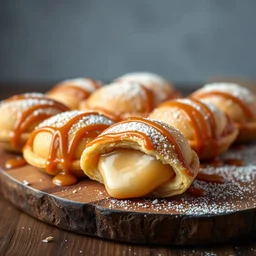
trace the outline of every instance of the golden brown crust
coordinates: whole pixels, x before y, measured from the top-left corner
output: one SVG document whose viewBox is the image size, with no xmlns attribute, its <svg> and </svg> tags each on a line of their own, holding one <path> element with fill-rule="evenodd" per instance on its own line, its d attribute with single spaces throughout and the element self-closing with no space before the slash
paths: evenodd
<svg viewBox="0 0 256 256">
<path fill-rule="evenodd" d="M 212 158 L 226 151 L 229 146 L 234 142 L 238 133 L 238 129 L 228 117 L 225 113 L 213 105 L 195 100 L 191 99 L 182 99 L 178 100 L 174 100 L 164 103 L 154 110 L 148 117 L 166 122 L 166 123 L 175 127 L 185 136 L 193 150 L 195 150 L 201 159 Z"/>
<path fill-rule="evenodd" d="M 35 93 L 16 95 L 6 100 L 1 102 L 0 107 L 0 113 L 1 117 L 0 122 L 0 141 L 4 142 L 4 148 L 11 151 L 17 152 L 21 152 L 22 148 L 28 139 L 29 135 L 40 122 L 49 117 L 62 112 L 68 110 L 68 108 L 62 104 L 46 97 L 44 95 Z"/>
<path fill-rule="evenodd" d="M 58 101 L 66 105 L 71 109 L 78 109 L 79 107 L 80 102 L 88 98 L 90 95 L 92 93 L 101 87 L 102 83 L 98 81 L 88 78 L 78 78 L 74 79 L 71 79 L 61 82 L 56 85 L 49 91 L 46 94 L 48 97 Z"/>
<path fill-rule="evenodd" d="M 206 102 L 208 102 L 216 106 L 224 111 L 234 122 L 239 129 L 239 134 L 237 137 L 237 141 L 242 142 L 256 139 L 256 96 L 246 88 L 241 86 L 237 84 L 229 83 L 214 83 L 206 85 L 202 88 L 198 90 L 191 95 L 192 98 L 202 99 Z"/>
<path fill-rule="evenodd" d="M 114 83 L 103 87 L 92 94 L 86 101 L 82 101 L 79 108 L 83 110 L 93 110 L 102 111 L 111 114 L 116 117 L 115 119 L 123 120 L 131 116 L 141 116 L 146 117 L 152 110 L 154 106 L 154 96 L 152 92 L 143 86 L 139 83 L 135 82 L 122 82 L 118 83 Z"/>
<path fill-rule="evenodd" d="M 39 125 L 31 135 L 23 150 L 23 155 L 27 162 L 32 165 L 45 170 L 50 174 L 55 175 L 61 172 L 69 171 L 77 177 L 85 176 L 81 170 L 79 162 L 81 154 L 85 147 L 85 145 L 101 132 L 103 128 L 107 127 L 114 122 L 106 117 L 93 112 L 77 111 L 71 111 L 62 113 L 46 120 Z M 65 170 L 66 167 L 69 170 Z"/>
<path fill-rule="evenodd" d="M 88 145 L 82 154 L 80 164 L 86 175 L 90 178 L 99 182 L 104 183 L 103 178 L 98 169 L 98 164 L 99 156 L 112 151 L 116 149 L 125 148 L 138 150 L 159 160 L 164 164 L 168 164 L 173 168 L 176 177 L 165 184 L 160 186 L 154 191 L 152 191 L 151 196 L 169 197 L 170 196 L 181 194 L 189 187 L 197 174 L 199 169 L 199 162 L 197 154 L 192 150 L 184 137 L 174 128 L 162 122 L 145 119 L 141 122 L 136 119 L 130 119 L 130 120 L 116 124 L 106 130 L 97 138 Z M 165 131 L 174 138 L 175 142 L 180 150 L 182 155 L 180 159 L 175 147 L 161 132 L 151 125 L 152 122 L 157 125 L 162 126 Z M 153 148 L 148 147 L 140 136 L 136 136 L 136 132 L 142 133 L 146 136 L 149 143 L 152 143 Z M 115 134 L 117 135 L 121 133 L 121 137 L 116 137 Z M 112 134 L 115 136 L 111 138 Z M 151 123 L 147 123 L 148 120 Z"/>
<path fill-rule="evenodd" d="M 121 81 L 138 82 L 142 84 L 149 89 L 152 90 L 155 95 L 155 107 L 159 104 L 165 101 L 170 99 L 174 99 L 180 97 L 180 95 L 174 88 L 173 84 L 162 77 L 156 74 L 147 72 L 136 72 L 134 73 L 129 73 L 122 76 L 116 79 L 115 81 Z"/>
</svg>

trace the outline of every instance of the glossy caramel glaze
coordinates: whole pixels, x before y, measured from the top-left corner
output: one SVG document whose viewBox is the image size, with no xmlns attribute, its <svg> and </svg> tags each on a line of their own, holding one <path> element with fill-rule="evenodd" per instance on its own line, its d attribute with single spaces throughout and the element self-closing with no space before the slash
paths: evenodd
<svg viewBox="0 0 256 256">
<path fill-rule="evenodd" d="M 52 181 L 57 185 L 71 185 L 77 182 L 77 178 L 71 173 L 71 168 L 72 164 L 75 159 L 75 151 L 78 146 L 79 142 L 84 138 L 89 138 L 93 139 L 109 126 L 108 124 L 92 124 L 79 128 L 69 142 L 68 134 L 73 125 L 83 118 L 86 117 L 90 118 L 90 115 L 98 115 L 98 112 L 83 112 L 77 115 L 70 119 L 63 125 L 59 127 L 45 126 L 37 128 L 31 135 L 24 149 L 28 147 L 32 148 L 34 140 L 37 134 L 44 132 L 50 133 L 52 136 L 52 140 L 45 168 L 48 173 L 53 175 L 56 173 L 57 165 L 62 165 L 62 172 L 56 176 Z M 61 154 L 58 158 L 57 153 Z"/>
<path fill-rule="evenodd" d="M 27 100 L 29 103 L 29 100 L 38 100 L 38 103 L 29 107 L 18 115 L 15 124 L 13 128 L 10 132 L 10 141 L 13 148 L 18 148 L 20 143 L 20 139 L 22 134 L 28 132 L 28 130 L 31 126 L 36 125 L 53 115 L 50 111 L 46 110 L 52 109 L 56 110 L 60 112 L 68 111 L 69 109 L 64 105 L 56 101 L 47 98 L 43 95 L 38 93 L 26 93 L 28 94 L 15 95 L 4 101 L 5 102 L 24 100 Z"/>
<path fill-rule="evenodd" d="M 193 176 L 194 174 L 193 170 L 191 169 L 189 165 L 185 162 L 183 154 L 181 149 L 171 133 L 161 125 L 148 119 L 146 119 L 139 117 L 132 117 L 128 119 L 119 123 L 113 125 L 112 127 L 123 123 L 136 122 L 140 123 L 145 124 L 152 127 L 165 137 L 168 139 L 169 143 L 173 145 L 174 147 L 179 160 L 186 171 L 188 175 Z M 122 140 L 122 137 L 127 137 L 128 134 L 132 136 L 138 137 L 143 140 L 144 146 L 147 150 L 153 150 L 154 146 L 149 137 L 144 133 L 137 131 L 125 131 L 127 132 L 123 132 L 104 134 L 102 136 L 98 136 L 92 143 L 97 143 L 101 141 L 109 140 L 114 141 Z M 88 147 L 92 144 L 88 143 Z"/>
<path fill-rule="evenodd" d="M 196 177 L 197 180 L 199 180 L 212 183 L 224 183 L 224 178 L 222 176 L 215 174 L 208 174 L 200 172 L 199 172 L 197 176 Z"/>
<path fill-rule="evenodd" d="M 21 167 L 27 165 L 27 164 L 26 160 L 22 157 L 18 156 L 19 157 L 13 158 L 8 159 L 5 163 L 5 168 L 7 169 L 11 169 Z"/>
<path fill-rule="evenodd" d="M 78 99 L 79 100 L 83 100 L 89 97 L 91 93 L 91 91 L 90 91 L 84 87 L 76 85 L 76 79 L 72 79 L 74 80 L 68 80 L 61 83 L 57 85 L 51 90 L 46 94 L 53 94 L 57 92 L 66 93 L 64 94 L 68 93 L 75 94 L 75 95 Z M 88 82 L 94 89 L 95 90 L 99 89 L 101 87 L 99 83 L 96 81 L 92 79 L 88 78 L 84 78 L 82 79 L 78 79 L 84 81 L 85 84 L 88 80 Z"/>
<path fill-rule="evenodd" d="M 159 108 L 164 107 L 178 108 L 178 109 L 183 111 L 189 119 L 191 125 L 194 132 L 195 148 L 196 152 L 200 155 L 205 149 L 208 145 L 210 141 L 214 141 L 216 143 L 211 143 L 214 151 L 218 151 L 219 149 L 218 142 L 222 137 L 227 135 L 234 130 L 234 126 L 230 118 L 226 114 L 227 123 L 224 129 L 220 135 L 217 134 L 217 126 L 216 122 L 215 117 L 210 107 L 196 99 L 188 99 L 189 102 L 181 101 L 168 101 L 160 105 Z"/>
<path fill-rule="evenodd" d="M 250 108 L 240 99 L 237 97 L 236 97 L 229 93 L 215 90 L 211 91 L 205 92 L 200 92 L 200 93 L 195 95 L 193 94 L 192 93 L 191 98 L 203 99 L 208 97 L 217 96 L 224 98 L 227 100 L 231 100 L 232 101 L 238 105 L 240 106 L 240 107 L 243 111 L 245 115 L 248 119 L 250 119 L 254 118 L 254 114 Z"/>
<path fill-rule="evenodd" d="M 206 195 L 206 191 L 203 189 L 201 188 L 191 187 L 187 189 L 187 192 L 191 195 L 195 197 L 202 197 Z"/>
</svg>

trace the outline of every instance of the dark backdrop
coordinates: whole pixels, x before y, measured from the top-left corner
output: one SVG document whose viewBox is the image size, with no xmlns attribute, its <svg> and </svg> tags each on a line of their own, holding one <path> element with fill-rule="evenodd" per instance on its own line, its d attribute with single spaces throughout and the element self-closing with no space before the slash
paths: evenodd
<svg viewBox="0 0 256 256">
<path fill-rule="evenodd" d="M 58 1 L 50 0 L 26 0 L 22 1 L 0 0 L 0 81 L 54 81 L 70 77 L 87 76 L 102 79 L 108 81 L 124 73 L 134 71 L 150 71 L 158 73 L 174 81 L 202 81 L 213 76 L 233 76 L 256 77 L 256 1 L 252 0 L 110 0 L 62 0 Z"/>
</svg>

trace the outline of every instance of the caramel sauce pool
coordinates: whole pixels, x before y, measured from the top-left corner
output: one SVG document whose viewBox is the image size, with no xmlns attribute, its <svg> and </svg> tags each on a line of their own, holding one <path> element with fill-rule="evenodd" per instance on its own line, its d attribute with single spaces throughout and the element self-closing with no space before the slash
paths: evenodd
<svg viewBox="0 0 256 256">
<path fill-rule="evenodd" d="M 8 159 L 5 163 L 5 168 L 7 169 L 11 169 L 26 166 L 24 165 L 28 165 L 27 164 L 26 160 L 22 157 L 18 156 L 19 157 L 13 158 Z"/>
</svg>

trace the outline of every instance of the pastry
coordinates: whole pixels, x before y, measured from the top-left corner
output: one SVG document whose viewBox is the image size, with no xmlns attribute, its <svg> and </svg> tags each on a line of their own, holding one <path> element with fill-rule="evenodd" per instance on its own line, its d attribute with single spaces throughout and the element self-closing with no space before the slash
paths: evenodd
<svg viewBox="0 0 256 256">
<path fill-rule="evenodd" d="M 214 105 L 221 109 L 232 119 L 239 130 L 239 133 L 236 141 L 247 141 L 251 140 L 256 139 L 256 96 L 250 91 L 248 89 L 237 84 L 229 83 L 214 83 L 206 85 L 202 88 L 198 90 L 191 95 L 192 98 L 201 99 Z"/>
<path fill-rule="evenodd" d="M 80 109 L 91 110 L 96 110 L 101 111 L 104 113 L 112 114 L 115 120 L 121 120 L 131 116 L 147 116 L 152 110 L 154 106 L 154 96 L 152 92 L 148 89 L 137 82 L 129 82 L 126 81 L 118 83 L 113 83 L 109 85 L 103 87 L 92 94 L 86 101 L 81 103 Z"/>
<path fill-rule="evenodd" d="M 15 95 L 1 102 L 0 107 L 0 144 L 4 149 L 17 152 L 21 152 L 22 147 L 23 147 L 27 140 L 32 130 L 43 120 L 61 112 L 70 110 L 66 106 L 58 102 L 51 99 L 46 98 L 43 94 L 37 93 L 25 93 L 27 94 Z"/>
<path fill-rule="evenodd" d="M 113 121 L 106 116 L 100 115 L 96 112 L 87 112 L 74 110 L 68 112 L 62 113 L 54 116 L 40 123 L 31 134 L 23 150 L 23 156 L 28 163 L 39 168 L 46 170 L 47 173 L 54 175 L 53 182 L 57 185 L 71 185 L 77 182 L 77 177 L 81 177 L 85 176 L 80 167 L 79 162 L 80 157 L 85 145 L 113 123 Z"/>
<path fill-rule="evenodd" d="M 149 89 L 153 91 L 155 95 L 155 106 L 156 106 L 162 102 L 171 99 L 177 98 L 181 95 L 174 89 L 173 85 L 162 77 L 156 74 L 147 72 L 136 72 L 134 73 L 129 73 L 122 76 L 116 79 L 116 81 L 128 81 L 139 82 Z"/>
<path fill-rule="evenodd" d="M 192 150 L 183 135 L 174 128 L 162 122 L 139 117 L 132 117 L 124 121 L 114 124 L 94 140 L 89 143 L 82 154 L 80 163 L 83 170 L 88 177 L 104 184 L 109 195 L 115 198 L 132 198 L 145 196 L 162 197 L 167 197 L 181 194 L 186 191 L 191 184 L 198 172 L 199 166 L 199 162 L 197 154 Z"/>
<path fill-rule="evenodd" d="M 76 78 L 78 79 L 74 79 L 66 80 L 60 83 L 55 86 L 49 91 L 45 94 L 49 97 L 53 99 L 61 102 L 66 105 L 71 109 L 78 109 L 78 108 L 80 101 L 84 100 L 89 97 L 90 94 L 101 87 L 101 82 L 92 79 L 86 78 Z"/>
<path fill-rule="evenodd" d="M 215 106 L 209 103 L 208 103 L 194 99 L 180 99 L 176 100 L 172 100 L 161 104 L 148 117 L 163 121 L 177 128 L 186 138 L 191 146 L 197 153 L 199 157 L 203 159 L 208 158 L 212 158 L 226 151 L 227 149 L 236 138 L 238 133 L 238 130 L 230 118 L 225 113 Z"/>
</svg>

